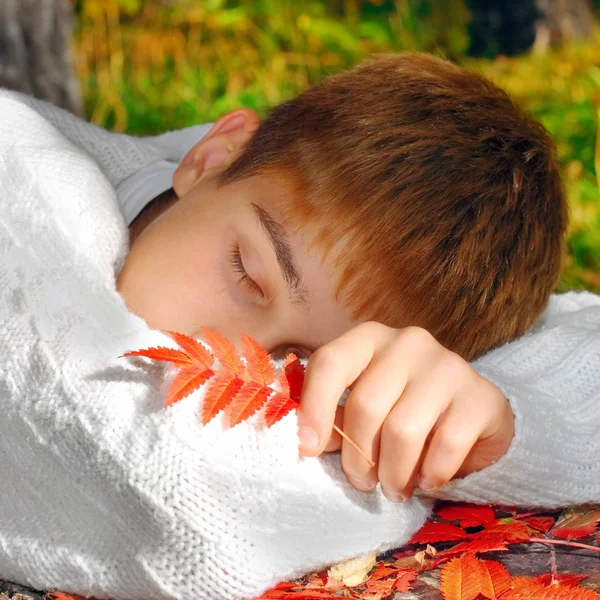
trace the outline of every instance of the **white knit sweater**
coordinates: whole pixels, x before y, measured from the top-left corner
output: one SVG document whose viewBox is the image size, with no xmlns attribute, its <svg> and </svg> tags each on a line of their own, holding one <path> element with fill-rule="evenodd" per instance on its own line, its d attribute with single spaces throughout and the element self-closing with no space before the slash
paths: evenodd
<svg viewBox="0 0 600 600">
<path fill-rule="evenodd" d="M 113 285 L 128 252 L 128 225 L 140 210 L 140 172 L 157 178 L 157 194 L 170 184 L 166 175 L 206 128 L 201 127 L 143 139 L 108 133 L 47 104 L 2 90 L 0 100 L 0 400 L 0 577 L 40 588 L 53 587 L 98 598 L 224 600 L 254 597 L 275 583 L 359 554 L 400 546 L 422 525 L 431 507 L 430 496 L 454 500 L 549 507 L 600 500 L 600 297 L 587 293 L 556 295 L 534 329 L 524 337 L 479 359 L 473 366 L 502 389 L 515 411 L 515 437 L 507 453 L 492 466 L 403 504 L 390 503 L 378 489 L 363 494 L 346 482 L 337 453 L 299 459 L 295 411 L 267 430 L 257 417 L 226 431 L 217 417 L 203 428 L 195 416 L 202 389 L 166 410 L 162 406 L 167 379 L 161 365 L 117 359 L 122 352 L 170 342 L 128 311 Z"/>
</svg>

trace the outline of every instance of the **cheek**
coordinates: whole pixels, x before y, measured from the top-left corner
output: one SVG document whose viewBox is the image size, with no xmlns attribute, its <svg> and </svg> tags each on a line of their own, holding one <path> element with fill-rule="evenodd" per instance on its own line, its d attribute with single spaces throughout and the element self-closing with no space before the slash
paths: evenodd
<svg viewBox="0 0 600 600">
<path fill-rule="evenodd" d="M 166 236 L 160 230 L 150 231 L 136 241 L 117 280 L 117 287 L 131 311 L 141 317 L 154 329 L 170 329 L 192 335 L 202 326 L 210 327 L 223 332 L 247 317 L 247 299 L 236 284 L 228 260 L 223 235 L 219 236 L 213 233 L 186 235 L 184 230 L 179 229 L 180 236 Z"/>
</svg>

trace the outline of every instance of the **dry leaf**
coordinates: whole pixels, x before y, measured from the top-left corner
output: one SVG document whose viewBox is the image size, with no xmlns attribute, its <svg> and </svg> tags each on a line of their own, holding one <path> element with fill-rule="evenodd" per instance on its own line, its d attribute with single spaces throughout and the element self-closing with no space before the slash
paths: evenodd
<svg viewBox="0 0 600 600">
<path fill-rule="evenodd" d="M 346 586 L 351 587 L 359 585 L 367 580 L 369 572 L 376 563 L 376 553 L 370 553 L 363 556 L 357 557 L 335 565 L 330 568 L 327 573 L 329 577 L 343 582 Z"/>
</svg>

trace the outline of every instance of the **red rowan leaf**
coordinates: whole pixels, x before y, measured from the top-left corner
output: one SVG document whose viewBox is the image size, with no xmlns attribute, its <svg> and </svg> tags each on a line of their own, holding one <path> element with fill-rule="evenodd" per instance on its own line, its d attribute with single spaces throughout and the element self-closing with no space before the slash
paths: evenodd
<svg viewBox="0 0 600 600">
<path fill-rule="evenodd" d="M 579 539 L 585 537 L 594 533 L 600 520 L 600 510 L 593 510 L 583 507 L 570 507 L 564 511 L 557 521 L 554 527 L 549 532 L 553 537 L 563 539 Z"/>
<path fill-rule="evenodd" d="M 256 340 L 244 334 L 241 334 L 241 339 L 244 357 L 247 361 L 247 365 L 246 369 L 249 377 L 252 381 L 260 382 L 264 385 L 271 385 L 275 380 L 275 368 L 269 354 L 260 346 Z"/>
<path fill-rule="evenodd" d="M 231 401 L 226 408 L 226 413 L 229 420 L 229 426 L 232 427 L 247 419 L 262 408 L 269 395 L 273 393 L 272 389 L 254 381 L 250 381 L 245 383 Z"/>
<path fill-rule="evenodd" d="M 205 366 L 192 364 L 181 368 L 175 376 L 166 394 L 164 406 L 168 406 L 182 399 L 200 387 L 208 379 L 214 375 L 214 372 L 210 369 L 205 368 Z"/>
<path fill-rule="evenodd" d="M 157 361 L 169 362 L 178 365 L 183 366 L 193 364 L 193 359 L 185 353 L 179 350 L 161 346 L 127 352 L 117 358 L 135 356 L 145 357 Z"/>
<path fill-rule="evenodd" d="M 533 581 L 542 585 L 546 586 L 560 584 L 560 585 L 573 587 L 578 585 L 583 580 L 589 577 L 589 575 L 585 574 L 563 573 L 565 574 L 558 573 L 554 576 L 550 573 L 546 573 L 532 578 Z"/>
<path fill-rule="evenodd" d="M 295 355 L 291 354 L 285 359 L 283 367 L 289 388 L 289 396 L 295 400 L 299 400 L 301 395 L 305 372 L 305 367 Z"/>
<path fill-rule="evenodd" d="M 52 600 L 97 600 L 93 597 L 87 598 L 79 595 L 73 594 L 57 591 L 52 591 L 47 594 L 47 597 Z"/>
<path fill-rule="evenodd" d="M 211 380 L 203 402 L 201 422 L 205 425 L 230 403 L 241 388 L 244 383 L 239 377 L 232 377 L 231 372 L 228 373 L 220 373 Z"/>
<path fill-rule="evenodd" d="M 501 600 L 599 600 L 600 596 L 593 590 L 581 587 L 574 587 L 562 585 L 557 583 L 547 586 L 542 585 L 529 578 L 523 577 L 513 577 L 512 582 L 512 588 L 501 596 Z"/>
<path fill-rule="evenodd" d="M 369 578 L 368 581 L 381 579 L 390 575 L 398 572 L 398 570 L 385 565 L 383 561 L 378 564 L 376 569 Z"/>
<path fill-rule="evenodd" d="M 505 567 L 499 562 L 491 560 L 480 560 L 479 563 L 482 568 L 482 583 L 480 593 L 491 600 L 498 598 L 505 592 L 511 588 L 511 576 Z"/>
<path fill-rule="evenodd" d="M 276 371 L 271 357 L 253 338 L 242 334 L 241 339 L 247 366 L 243 361 L 233 344 L 221 335 L 207 328 L 201 328 L 202 335 L 213 351 L 214 355 L 195 339 L 181 333 L 165 330 L 164 332 L 177 342 L 185 351 L 161 347 L 130 352 L 122 356 L 143 356 L 156 360 L 167 360 L 176 364 L 179 369 L 166 395 L 165 405 L 173 404 L 189 394 L 210 379 L 202 407 L 201 421 L 204 426 L 221 411 L 225 409 L 232 427 L 247 419 L 266 405 L 265 418 L 268 428 L 298 406 L 298 402 L 286 392 L 292 391 L 299 399 L 304 375 L 304 368 L 297 357 L 291 354 L 286 357 L 280 377 L 280 384 L 283 392 L 277 392 L 269 386 L 275 381 Z M 207 368 L 213 365 L 215 356 L 219 360 L 217 367 Z"/>
<path fill-rule="evenodd" d="M 287 375 L 286 370 L 289 364 L 300 359 L 294 354 L 290 352 L 285 358 L 282 364 L 278 380 L 282 393 L 289 395 L 290 389 Z"/>
<path fill-rule="evenodd" d="M 538 531 L 547 532 L 551 529 L 555 522 L 555 518 L 551 517 L 533 515 L 519 520 L 523 521 L 530 527 Z"/>
<path fill-rule="evenodd" d="M 511 578 L 507 570 L 499 563 L 495 561 L 481 561 L 471 554 L 466 554 L 459 558 L 454 558 L 441 569 L 441 589 L 444 600 L 473 600 L 480 595 L 491 600 L 498 598 L 511 587 Z"/>
<path fill-rule="evenodd" d="M 238 377 L 245 371 L 244 365 L 234 345 L 226 338 L 211 329 L 203 327 L 201 329 L 203 338 L 210 346 L 214 354 L 219 361 L 224 371 L 229 371 Z"/>
<path fill-rule="evenodd" d="M 292 410 L 298 408 L 298 403 L 289 397 L 289 395 L 280 392 L 276 392 L 266 400 L 264 417 L 267 427 L 271 427 L 272 425 L 280 420 Z"/>
<path fill-rule="evenodd" d="M 472 555 L 468 554 L 462 557 L 453 559 L 444 565 L 441 570 L 440 578 L 442 595 L 444 600 L 475 600 L 480 593 L 481 585 L 480 577 L 481 575 L 481 568 L 478 564 L 479 561 Z"/>
<path fill-rule="evenodd" d="M 412 584 L 417 578 L 417 572 L 413 570 L 409 570 L 405 571 L 398 571 L 399 575 L 395 579 L 394 585 L 394 589 L 399 592 L 408 592 Z"/>
<path fill-rule="evenodd" d="M 368 582 L 363 592 L 360 593 L 361 600 L 382 600 L 386 598 L 391 594 L 395 584 L 395 580 L 391 578 L 390 579 L 373 581 Z"/>
<path fill-rule="evenodd" d="M 503 540 L 502 535 L 499 533 L 495 539 L 492 534 L 483 539 L 481 539 L 476 537 L 468 541 L 460 543 L 452 547 L 438 553 L 438 557 L 444 557 L 456 555 L 466 552 L 477 553 L 494 552 L 507 551 L 506 544 Z"/>
<path fill-rule="evenodd" d="M 162 331 L 171 337 L 183 350 L 191 359 L 195 363 L 203 364 L 206 368 L 210 368 L 214 362 L 214 356 L 199 342 L 193 338 L 181 333 L 167 330 Z"/>
<path fill-rule="evenodd" d="M 429 521 L 406 543 L 411 544 L 417 543 L 422 544 L 446 541 L 462 540 L 468 537 L 468 533 L 456 526 L 451 524 L 433 522 Z"/>
<path fill-rule="evenodd" d="M 525 523 L 521 521 L 510 519 L 500 519 L 484 524 L 484 529 L 476 535 L 483 540 L 488 534 L 502 534 L 503 540 L 509 543 L 516 543 L 528 540 L 530 536 Z"/>
<path fill-rule="evenodd" d="M 446 506 L 436 509 L 435 513 L 441 518 L 447 521 L 459 521 L 459 525 L 464 528 L 479 526 L 496 518 L 492 507 L 466 503 Z"/>
</svg>

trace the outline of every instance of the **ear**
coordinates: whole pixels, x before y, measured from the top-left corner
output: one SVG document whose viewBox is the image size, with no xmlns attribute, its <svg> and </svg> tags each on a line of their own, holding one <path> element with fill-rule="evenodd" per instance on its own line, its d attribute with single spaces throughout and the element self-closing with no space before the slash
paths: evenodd
<svg viewBox="0 0 600 600">
<path fill-rule="evenodd" d="M 245 144 L 252 136 L 260 124 L 260 120 L 256 112 L 250 109 L 242 108 L 228 113 L 219 119 L 205 136 L 190 149 L 173 175 L 173 187 L 179 199 L 186 194 L 198 181 L 207 176 L 223 170 L 233 161 Z"/>
</svg>

